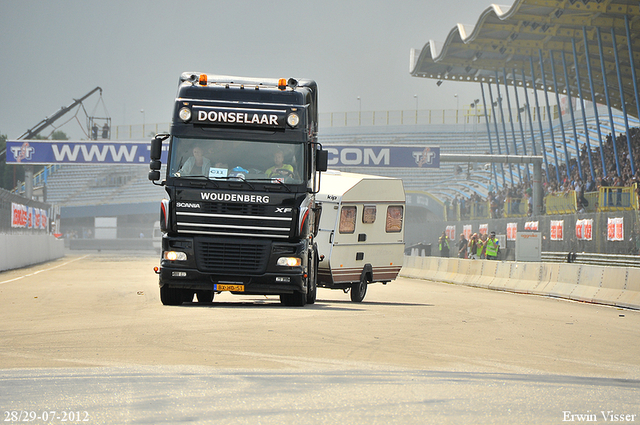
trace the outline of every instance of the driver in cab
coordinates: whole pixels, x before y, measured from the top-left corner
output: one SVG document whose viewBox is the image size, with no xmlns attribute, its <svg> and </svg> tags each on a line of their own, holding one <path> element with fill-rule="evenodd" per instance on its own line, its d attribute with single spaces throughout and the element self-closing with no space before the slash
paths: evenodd
<svg viewBox="0 0 640 425">
<path fill-rule="evenodd" d="M 176 174 L 176 175 L 181 176 L 208 176 L 211 165 L 211 161 L 207 158 L 203 156 L 203 150 L 200 146 L 195 146 L 192 151 L 193 156 L 189 158 Z"/>
<path fill-rule="evenodd" d="M 274 154 L 274 166 L 270 167 L 265 173 L 269 178 L 286 177 L 293 177 L 293 166 L 289 164 L 284 164 L 284 152 L 279 149 Z"/>
</svg>

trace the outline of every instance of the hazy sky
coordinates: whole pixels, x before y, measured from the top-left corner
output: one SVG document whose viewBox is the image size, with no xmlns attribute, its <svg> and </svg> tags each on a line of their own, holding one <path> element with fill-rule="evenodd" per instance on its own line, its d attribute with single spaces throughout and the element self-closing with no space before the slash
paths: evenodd
<svg viewBox="0 0 640 425">
<path fill-rule="evenodd" d="M 320 112 L 358 111 L 360 95 L 362 111 L 416 109 L 416 93 L 420 109 L 452 109 L 456 107 L 456 93 L 461 107 L 479 96 L 479 84 L 446 82 L 438 88 L 434 80 L 409 77 L 409 52 L 411 48 L 422 48 L 429 40 L 444 41 L 456 23 L 475 24 L 480 14 L 491 3 L 478 0 L 299 0 L 295 1 L 207 0 L 192 1 L 146 0 L 111 1 L 79 0 L 0 0 L 0 132 L 12 139 L 97 86 L 102 87 L 104 102 L 114 125 L 141 124 L 143 119 L 147 124 L 169 122 L 180 72 L 187 71 L 254 77 L 293 77 L 315 79 L 319 87 Z M 95 94 L 84 102 L 88 113 L 102 116 L 105 112 L 101 103 L 95 110 L 99 97 Z M 80 126 L 74 121 L 61 129 L 73 138 L 81 138 Z M 84 126 L 84 114 L 79 117 Z"/>
</svg>

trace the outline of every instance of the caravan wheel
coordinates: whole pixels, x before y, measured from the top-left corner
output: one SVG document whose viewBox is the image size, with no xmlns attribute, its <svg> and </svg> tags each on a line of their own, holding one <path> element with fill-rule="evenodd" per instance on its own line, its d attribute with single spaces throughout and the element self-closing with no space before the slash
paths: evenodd
<svg viewBox="0 0 640 425">
<path fill-rule="evenodd" d="M 367 288 L 368 283 L 364 274 L 361 278 L 360 282 L 354 283 L 352 285 L 350 293 L 351 301 L 354 302 L 362 302 L 366 294 Z"/>
</svg>

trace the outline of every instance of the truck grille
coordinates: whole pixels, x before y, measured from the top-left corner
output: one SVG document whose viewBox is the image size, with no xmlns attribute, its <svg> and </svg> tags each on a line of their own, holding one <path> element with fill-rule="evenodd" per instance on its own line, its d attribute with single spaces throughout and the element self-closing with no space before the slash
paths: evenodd
<svg viewBox="0 0 640 425">
<path fill-rule="evenodd" d="M 248 204 L 226 203 L 203 203 L 203 212 L 213 214 L 236 214 L 260 216 L 266 214 L 266 208 L 264 205 Z"/>
<path fill-rule="evenodd" d="M 234 236 L 257 237 L 273 239 L 285 239 L 289 237 L 293 219 L 291 215 L 276 215 L 263 205 L 215 203 L 203 203 L 200 211 L 181 209 L 176 210 L 178 233 L 185 233 L 222 236 Z"/>
<path fill-rule="evenodd" d="M 210 241 L 199 238 L 195 238 L 195 249 L 196 261 L 198 269 L 205 272 L 214 273 L 254 273 L 259 274 L 264 273 L 270 253 L 271 245 L 269 241 L 262 241 L 240 242 L 221 239 L 216 241 Z"/>
</svg>

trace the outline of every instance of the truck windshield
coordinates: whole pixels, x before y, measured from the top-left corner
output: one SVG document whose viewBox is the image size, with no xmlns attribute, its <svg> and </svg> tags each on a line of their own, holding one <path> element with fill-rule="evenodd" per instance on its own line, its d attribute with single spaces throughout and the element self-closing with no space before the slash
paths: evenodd
<svg viewBox="0 0 640 425">
<path fill-rule="evenodd" d="M 296 184 L 303 183 L 304 169 L 304 147 L 302 143 L 297 144 L 235 140 L 184 138 L 174 136 L 172 140 L 171 155 L 169 163 L 169 176 L 177 178 L 203 177 L 224 180 L 271 181 L 275 183 L 287 183 Z"/>
</svg>

